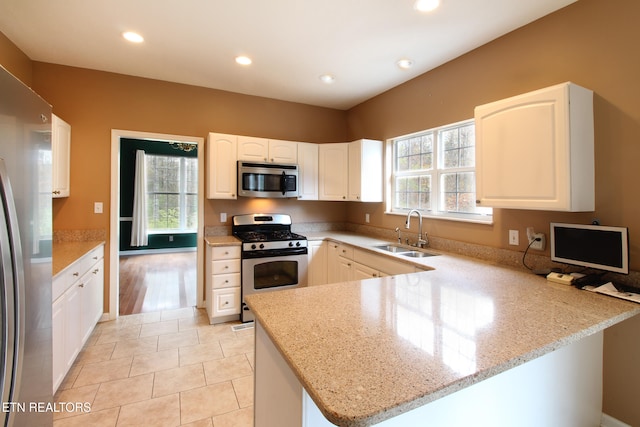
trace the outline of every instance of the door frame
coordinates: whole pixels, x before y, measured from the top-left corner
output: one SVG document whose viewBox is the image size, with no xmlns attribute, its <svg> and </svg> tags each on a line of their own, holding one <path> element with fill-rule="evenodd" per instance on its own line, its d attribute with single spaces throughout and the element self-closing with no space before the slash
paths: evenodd
<svg viewBox="0 0 640 427">
<path fill-rule="evenodd" d="M 119 315 L 119 268 L 120 200 L 119 192 L 120 182 L 120 172 L 119 168 L 120 158 L 120 138 L 148 139 L 164 141 L 195 142 L 198 146 L 198 221 L 196 249 L 197 253 L 196 288 L 196 297 L 197 307 L 204 307 L 204 264 L 203 260 L 204 248 L 204 191 L 205 169 L 204 138 L 136 131 L 112 129 L 111 134 L 111 177 L 109 250 L 110 260 L 109 270 L 110 274 L 109 287 L 109 320 L 115 320 Z"/>
</svg>

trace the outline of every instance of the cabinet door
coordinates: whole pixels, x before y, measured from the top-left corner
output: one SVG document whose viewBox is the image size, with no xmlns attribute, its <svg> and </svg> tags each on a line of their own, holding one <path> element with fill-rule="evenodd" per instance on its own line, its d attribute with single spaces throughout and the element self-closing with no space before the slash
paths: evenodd
<svg viewBox="0 0 640 427">
<path fill-rule="evenodd" d="M 103 296 L 104 276 L 103 261 L 102 259 L 92 267 L 81 279 L 81 301 L 82 307 L 81 320 L 82 343 L 84 344 L 91 334 L 96 324 L 102 315 L 103 309 Z"/>
<path fill-rule="evenodd" d="M 318 144 L 308 143 L 300 143 L 298 144 L 299 188 L 299 200 L 318 200 L 318 176 L 319 158 L 318 160 L 319 151 Z"/>
<path fill-rule="evenodd" d="M 254 137 L 238 136 L 238 160 L 257 162 L 263 163 L 268 161 L 269 149 L 269 140 L 267 139 Z"/>
<path fill-rule="evenodd" d="M 333 267 L 337 272 L 337 278 L 336 282 L 344 282 L 353 280 L 353 268 L 354 262 L 350 259 L 340 256 L 339 256 L 337 260 L 337 264 Z"/>
<path fill-rule="evenodd" d="M 269 140 L 269 162 L 280 164 L 298 164 L 298 142 L 293 141 L 275 140 Z"/>
<path fill-rule="evenodd" d="M 352 268 L 352 274 L 353 280 L 363 280 L 371 278 L 380 277 L 379 271 L 375 269 L 365 265 L 353 261 Z"/>
<path fill-rule="evenodd" d="M 493 207 L 529 209 L 580 211 L 594 211 L 594 162 L 592 92 L 572 84 L 563 84 L 480 106 L 475 108 L 476 138 L 476 193 L 479 205 Z"/>
<path fill-rule="evenodd" d="M 213 290 L 213 317 L 240 314 L 240 287 L 233 288 L 217 289 Z"/>
<path fill-rule="evenodd" d="M 350 201 L 371 202 L 379 202 L 383 201 L 383 193 L 382 189 L 383 185 L 382 176 L 383 161 L 382 154 L 382 142 L 375 140 L 360 140 L 349 143 L 348 186 L 348 198 Z"/>
<path fill-rule="evenodd" d="M 237 137 L 232 135 L 209 133 L 207 143 L 207 198 L 212 199 L 237 199 Z"/>
<path fill-rule="evenodd" d="M 55 393 L 62 382 L 66 374 L 67 361 L 65 355 L 65 296 L 61 295 L 52 305 L 52 367 L 53 393 Z"/>
<path fill-rule="evenodd" d="M 66 370 L 70 369 L 81 349 L 82 345 L 82 316 L 81 305 L 82 307 L 80 281 L 78 281 L 67 290 L 64 295 L 65 300 L 64 313 L 65 311 L 64 339 L 65 353 L 64 355 Z"/>
<path fill-rule="evenodd" d="M 70 155 L 71 133 L 71 126 L 63 120 L 52 114 L 52 154 L 53 162 L 52 166 L 53 194 L 53 198 L 69 197 L 70 193 Z"/>
<path fill-rule="evenodd" d="M 328 244 L 323 241 L 309 241 L 308 264 L 308 286 L 327 284 L 327 250 Z"/>
<path fill-rule="evenodd" d="M 348 192 L 348 143 L 333 143 L 329 144 L 319 144 L 319 200 L 346 200 Z"/>
</svg>

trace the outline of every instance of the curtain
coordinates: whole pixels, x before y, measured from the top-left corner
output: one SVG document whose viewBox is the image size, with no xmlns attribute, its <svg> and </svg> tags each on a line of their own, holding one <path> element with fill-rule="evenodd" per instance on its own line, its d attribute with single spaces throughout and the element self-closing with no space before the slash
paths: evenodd
<svg viewBox="0 0 640 427">
<path fill-rule="evenodd" d="M 147 177 L 145 161 L 145 152 L 142 150 L 136 150 L 136 159 L 134 185 L 133 208 L 133 215 L 131 239 L 130 243 L 132 247 L 148 245 L 147 224 L 146 211 L 147 213 Z"/>
</svg>

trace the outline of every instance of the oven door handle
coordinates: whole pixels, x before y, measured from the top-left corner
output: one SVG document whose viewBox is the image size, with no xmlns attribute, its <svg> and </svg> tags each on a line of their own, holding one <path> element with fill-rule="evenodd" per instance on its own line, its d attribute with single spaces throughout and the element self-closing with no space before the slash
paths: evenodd
<svg viewBox="0 0 640 427">
<path fill-rule="evenodd" d="M 259 251 L 261 250 L 247 252 L 243 252 L 241 258 L 244 259 L 248 259 L 265 258 L 287 256 L 305 255 L 308 254 L 307 247 L 302 247 L 300 248 L 286 249 L 281 251 L 279 250 L 269 250 Z"/>
</svg>

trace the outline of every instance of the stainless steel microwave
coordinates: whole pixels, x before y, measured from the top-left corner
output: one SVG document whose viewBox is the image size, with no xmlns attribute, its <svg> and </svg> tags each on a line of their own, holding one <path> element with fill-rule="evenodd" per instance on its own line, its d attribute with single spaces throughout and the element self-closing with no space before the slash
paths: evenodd
<svg viewBox="0 0 640 427">
<path fill-rule="evenodd" d="M 298 197 L 298 166 L 293 164 L 255 163 L 251 162 L 238 161 L 238 192 L 239 196 L 250 197 L 273 198 L 293 198 Z"/>
</svg>

